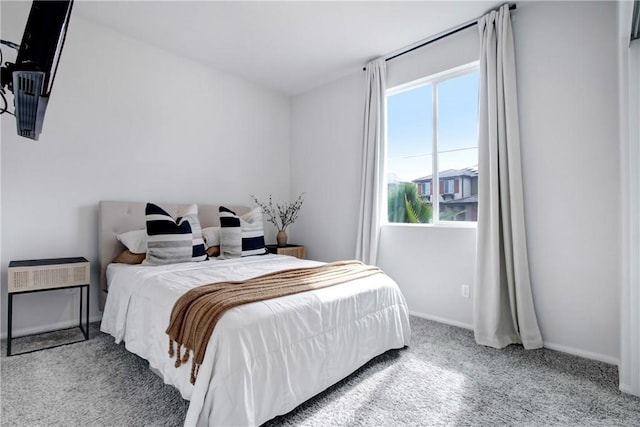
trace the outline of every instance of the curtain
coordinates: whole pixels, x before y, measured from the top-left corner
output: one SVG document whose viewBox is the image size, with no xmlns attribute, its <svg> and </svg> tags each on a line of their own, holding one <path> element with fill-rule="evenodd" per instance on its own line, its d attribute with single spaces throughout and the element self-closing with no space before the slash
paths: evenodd
<svg viewBox="0 0 640 427">
<path fill-rule="evenodd" d="M 385 200 L 383 171 L 384 167 L 384 139 L 386 76 L 386 63 L 384 59 L 377 59 L 366 65 L 366 79 L 363 136 L 363 153 L 360 204 L 356 252 L 356 259 L 368 264 L 376 264 L 378 248 L 381 201 Z"/>
<path fill-rule="evenodd" d="M 543 344 L 536 317 L 531 290 L 525 230 L 521 166 L 514 49 L 509 7 L 505 5 L 498 10 L 490 12 L 478 21 L 481 42 L 480 53 L 479 132 L 479 193 L 480 197 L 477 233 L 477 250 L 473 307 L 474 333 L 478 344 L 499 348 L 515 343 L 522 343 L 526 349 L 540 348 Z"/>
<path fill-rule="evenodd" d="M 640 39 L 640 0 L 635 0 L 634 3 L 632 15 L 632 24 L 630 38 L 631 41 L 635 40 Z"/>
</svg>

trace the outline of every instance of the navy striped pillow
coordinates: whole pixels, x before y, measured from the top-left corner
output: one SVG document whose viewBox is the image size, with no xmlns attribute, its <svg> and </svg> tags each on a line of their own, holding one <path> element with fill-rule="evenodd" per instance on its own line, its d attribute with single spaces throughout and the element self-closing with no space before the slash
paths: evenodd
<svg viewBox="0 0 640 427">
<path fill-rule="evenodd" d="M 219 207 L 220 233 L 220 252 L 223 257 L 228 258 L 236 258 L 242 256 L 242 236 L 239 217 L 232 211 L 222 206 Z"/>
<path fill-rule="evenodd" d="M 242 256 L 261 255 L 265 254 L 267 251 L 265 245 L 262 210 L 258 207 L 245 214 L 240 217 L 242 237 Z"/>
<path fill-rule="evenodd" d="M 221 255 L 228 258 L 249 256 L 254 255 L 262 255 L 267 253 L 264 238 L 264 232 L 262 222 L 262 213 L 260 208 L 256 208 L 248 213 L 240 217 L 234 212 L 222 206 L 219 209 L 219 217 L 221 225 L 220 232 L 220 237 Z"/>
<path fill-rule="evenodd" d="M 201 227 L 198 216 L 198 208 L 196 204 L 192 204 L 182 211 L 178 211 L 179 218 L 177 220 L 178 223 L 188 222 L 191 228 L 193 237 L 192 256 L 192 261 L 203 261 L 208 259 L 204 240 Z"/>
<path fill-rule="evenodd" d="M 177 221 L 163 209 L 152 203 L 146 203 L 145 214 L 147 234 L 147 255 L 144 264 L 155 265 L 195 261 L 201 261 L 207 259 L 204 243 L 201 244 L 204 256 L 200 255 L 199 245 L 194 245 L 193 220 L 191 212 Z M 196 229 L 200 229 L 199 220 Z"/>
</svg>

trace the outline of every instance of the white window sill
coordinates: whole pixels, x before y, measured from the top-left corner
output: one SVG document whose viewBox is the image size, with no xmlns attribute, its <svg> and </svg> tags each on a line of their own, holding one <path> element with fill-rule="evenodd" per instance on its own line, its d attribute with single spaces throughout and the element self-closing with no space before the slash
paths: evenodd
<svg viewBox="0 0 640 427">
<path fill-rule="evenodd" d="M 468 228 L 477 229 L 477 222 L 468 221 L 468 222 L 457 221 L 453 221 L 447 222 L 444 221 L 433 224 L 426 224 L 404 223 L 385 223 L 381 224 L 381 227 L 393 227 L 391 228 L 400 227 L 416 227 L 423 228 L 421 227 L 432 228 Z"/>
</svg>

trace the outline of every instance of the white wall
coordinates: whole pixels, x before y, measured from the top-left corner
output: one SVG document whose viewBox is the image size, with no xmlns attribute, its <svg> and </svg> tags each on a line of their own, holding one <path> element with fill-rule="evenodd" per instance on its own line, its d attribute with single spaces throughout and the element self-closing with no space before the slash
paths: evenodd
<svg viewBox="0 0 640 427">
<path fill-rule="evenodd" d="M 289 101 L 286 97 L 117 33 L 72 15 L 70 28 L 39 141 L 35 142 L 17 137 L 13 117 L 2 115 L 2 294 L 6 293 L 6 267 L 10 260 L 48 257 L 85 256 L 92 262 L 92 318 L 98 318 L 97 205 L 100 200 L 121 200 L 250 204 L 250 193 L 264 198 L 271 192 L 276 199 L 287 199 L 289 194 Z M 77 310 L 79 297 L 57 291 L 15 297 L 14 333 L 35 332 L 72 321 Z M 2 1 L 2 39 L 20 41 L 30 2 L 15 3 Z M 7 331 L 3 309 L 3 336 Z M 271 241 L 274 232 L 266 226 Z"/>
<path fill-rule="evenodd" d="M 382 227 L 380 243 L 379 266 L 400 284 L 412 314 L 461 327 L 472 328 L 472 297 L 461 297 L 461 287 L 466 284 L 472 288 L 475 264 L 476 227 L 454 227 L 402 225 L 392 224 Z"/>
<path fill-rule="evenodd" d="M 325 261 L 352 259 L 355 253 L 356 229 L 358 218 L 362 128 L 364 95 L 362 72 L 358 71 L 332 84 L 292 99 L 291 134 L 291 187 L 292 197 L 302 192 L 307 193 L 299 220 L 292 227 L 295 233 L 295 241 L 306 245 L 307 257 Z"/>
<path fill-rule="evenodd" d="M 614 2 L 525 2 L 518 5 L 513 21 L 517 58 L 526 216 L 533 292 L 541 328 L 547 346 L 616 364 L 619 357 L 619 268 L 620 246 L 617 218 L 620 207 L 618 165 L 616 7 Z M 336 254 L 353 257 L 359 195 L 361 119 L 363 112 L 363 72 L 355 71 L 351 76 L 294 98 L 292 102 L 291 163 L 291 187 L 293 192 L 303 189 L 308 192 L 309 209 L 303 213 L 304 225 L 296 229 L 296 238 L 309 246 L 311 256 L 327 260 L 337 258 Z M 475 229 L 422 228 L 395 226 L 383 227 L 380 245 L 380 266 L 396 280 L 406 295 L 411 311 L 459 325 L 471 325 L 471 299 L 460 297 L 460 285 L 473 282 Z"/>
<path fill-rule="evenodd" d="M 519 98 L 525 204 L 533 295 L 545 345 L 562 350 L 578 350 L 588 356 L 617 362 L 619 354 L 620 239 L 618 229 L 620 206 L 620 181 L 618 155 L 617 44 L 616 4 L 612 2 L 525 2 L 518 6 L 513 23 L 518 73 Z"/>
</svg>

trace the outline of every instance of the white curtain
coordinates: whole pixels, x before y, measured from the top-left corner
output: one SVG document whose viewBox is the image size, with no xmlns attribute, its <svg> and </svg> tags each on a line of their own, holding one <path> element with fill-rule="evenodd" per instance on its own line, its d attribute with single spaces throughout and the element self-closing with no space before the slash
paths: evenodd
<svg viewBox="0 0 640 427">
<path fill-rule="evenodd" d="M 492 11 L 478 21 L 481 42 L 480 59 L 479 129 L 479 206 L 477 236 L 477 251 L 473 307 L 474 331 L 477 343 L 497 348 L 501 348 L 514 343 L 522 343 L 526 349 L 539 348 L 543 345 L 534 308 L 530 282 L 524 216 L 514 49 L 509 7 L 505 5 L 497 11 Z"/>
<path fill-rule="evenodd" d="M 368 264 L 376 264 L 377 259 L 381 205 L 381 201 L 385 200 L 383 171 L 384 167 L 384 140 L 386 73 L 386 63 L 384 59 L 378 59 L 366 65 L 366 78 L 363 139 L 363 157 L 359 219 L 356 249 L 356 259 Z"/>
</svg>

